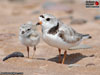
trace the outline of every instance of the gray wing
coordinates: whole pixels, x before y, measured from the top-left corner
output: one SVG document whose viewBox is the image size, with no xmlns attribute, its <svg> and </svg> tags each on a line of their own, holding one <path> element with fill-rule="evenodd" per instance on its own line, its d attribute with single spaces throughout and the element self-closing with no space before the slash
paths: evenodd
<svg viewBox="0 0 100 75">
<path fill-rule="evenodd" d="M 64 26 L 60 27 L 58 34 L 58 35 L 64 42 L 71 43 L 76 43 L 80 41 L 82 39 L 83 35 L 79 33 L 78 33 L 73 29 L 69 26 Z"/>
</svg>

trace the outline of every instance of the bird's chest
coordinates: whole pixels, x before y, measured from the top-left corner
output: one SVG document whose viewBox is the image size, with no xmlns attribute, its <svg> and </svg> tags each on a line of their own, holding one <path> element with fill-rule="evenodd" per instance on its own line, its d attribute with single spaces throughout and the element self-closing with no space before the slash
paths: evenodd
<svg viewBox="0 0 100 75">
<path fill-rule="evenodd" d="M 58 47 L 60 43 L 60 41 L 59 37 L 57 37 L 56 33 L 55 35 L 46 33 L 47 34 L 43 34 L 43 40 L 48 44 L 55 47 Z"/>
<path fill-rule="evenodd" d="M 27 46 L 31 44 L 32 41 L 28 38 L 24 37 L 21 37 L 20 40 L 23 44 Z"/>
</svg>

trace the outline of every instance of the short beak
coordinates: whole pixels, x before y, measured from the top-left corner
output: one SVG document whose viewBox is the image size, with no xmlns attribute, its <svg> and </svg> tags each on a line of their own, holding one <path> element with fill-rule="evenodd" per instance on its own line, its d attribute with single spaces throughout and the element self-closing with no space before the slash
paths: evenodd
<svg viewBox="0 0 100 75">
<path fill-rule="evenodd" d="M 41 25 L 43 23 L 41 21 L 36 24 L 37 25 Z"/>
</svg>

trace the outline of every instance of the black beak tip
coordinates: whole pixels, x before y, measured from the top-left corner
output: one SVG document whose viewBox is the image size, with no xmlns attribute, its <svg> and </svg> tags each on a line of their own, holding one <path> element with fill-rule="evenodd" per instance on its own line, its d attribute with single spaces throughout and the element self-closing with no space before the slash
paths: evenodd
<svg viewBox="0 0 100 75">
<path fill-rule="evenodd" d="M 36 22 L 36 25 L 40 25 L 39 21 L 37 24 Z"/>
<path fill-rule="evenodd" d="M 22 31 L 22 35 L 23 34 L 26 32 Z"/>
</svg>

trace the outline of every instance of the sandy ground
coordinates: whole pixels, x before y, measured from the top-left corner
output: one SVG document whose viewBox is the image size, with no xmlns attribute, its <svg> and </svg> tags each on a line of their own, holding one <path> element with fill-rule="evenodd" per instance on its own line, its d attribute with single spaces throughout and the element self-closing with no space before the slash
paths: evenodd
<svg viewBox="0 0 100 75">
<path fill-rule="evenodd" d="M 88 22 L 84 24 L 80 25 L 71 25 L 75 30 L 81 33 L 89 33 L 93 38 L 90 40 L 86 40 L 82 42 L 89 45 L 93 47 L 89 49 L 88 49 L 68 50 L 68 54 L 66 59 L 65 64 L 58 64 L 58 53 L 57 49 L 47 45 L 41 38 L 41 41 L 37 47 L 37 50 L 34 59 L 31 59 L 33 51 L 31 47 L 30 54 L 30 59 L 26 58 L 27 54 L 26 48 L 20 42 L 18 38 L 19 28 L 21 24 L 26 23 L 26 22 L 32 20 L 34 24 L 35 23 L 38 21 L 38 16 L 44 12 L 41 7 L 41 6 L 43 3 L 43 1 L 42 0 L 38 1 L 31 1 L 29 0 L 28 3 L 12 3 L 4 1 L 1 0 L 0 3 L 0 72 L 23 72 L 24 74 L 25 75 L 100 75 L 100 34 L 100 20 L 96 21 L 94 20 L 94 16 L 100 14 L 99 7 L 98 9 L 94 8 L 89 8 L 89 9 L 85 7 L 84 2 L 81 2 L 78 0 L 73 4 L 65 4 L 72 8 L 74 12 L 71 14 L 69 14 L 63 11 L 58 11 L 60 12 L 54 11 L 45 11 L 45 13 L 47 12 L 52 14 L 56 16 L 56 17 L 67 16 L 71 15 L 75 17 L 73 18 L 82 18 L 87 20 Z M 9 54 L 17 51 L 23 52 L 22 53 L 26 56 L 23 58 L 13 58 L 6 60 L 8 61 L 3 62 L 2 59 Z M 68 24 L 70 23 L 70 19 L 66 19 L 62 20 L 64 23 Z M 31 13 L 36 10 L 40 10 L 40 13 L 37 14 Z M 38 27 L 39 32 L 41 28 L 42 27 Z M 63 56 L 63 50 L 62 52 L 62 58 Z M 72 63 L 75 66 L 71 66 Z"/>
</svg>

